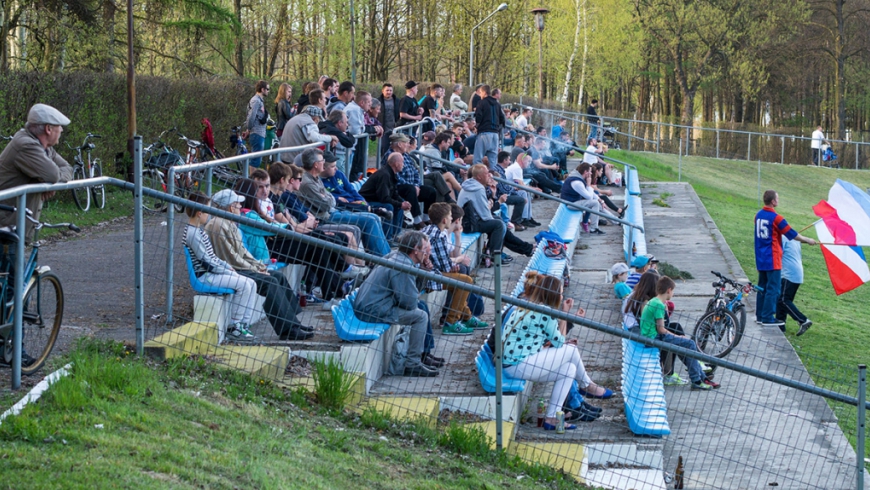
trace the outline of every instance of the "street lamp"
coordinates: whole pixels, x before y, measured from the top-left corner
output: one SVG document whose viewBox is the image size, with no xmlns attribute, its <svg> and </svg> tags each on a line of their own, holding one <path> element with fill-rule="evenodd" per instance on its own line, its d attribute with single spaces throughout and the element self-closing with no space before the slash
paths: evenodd
<svg viewBox="0 0 870 490">
<path fill-rule="evenodd" d="M 543 102 L 543 92 L 544 88 L 543 75 L 543 60 L 542 35 L 544 28 L 544 16 L 550 11 L 547 9 L 542 7 L 534 9 L 531 11 L 535 16 L 535 24 L 539 33 L 539 106 L 542 106 Z"/>
<path fill-rule="evenodd" d="M 470 57 L 469 58 L 469 87 L 473 86 L 473 71 L 474 49 L 474 30 L 491 18 L 495 14 L 508 8 L 508 3 L 503 3 L 498 6 L 499 7 L 471 29 Z"/>
</svg>

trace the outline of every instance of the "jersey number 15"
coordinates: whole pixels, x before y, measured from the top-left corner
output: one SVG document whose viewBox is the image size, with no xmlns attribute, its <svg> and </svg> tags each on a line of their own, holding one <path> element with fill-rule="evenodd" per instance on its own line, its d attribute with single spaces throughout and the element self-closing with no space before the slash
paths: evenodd
<svg viewBox="0 0 870 490">
<path fill-rule="evenodd" d="M 769 226 L 769 220 L 763 219 L 756 219 L 756 237 L 760 239 L 767 239 L 770 237 L 769 234 L 770 229 Z"/>
</svg>

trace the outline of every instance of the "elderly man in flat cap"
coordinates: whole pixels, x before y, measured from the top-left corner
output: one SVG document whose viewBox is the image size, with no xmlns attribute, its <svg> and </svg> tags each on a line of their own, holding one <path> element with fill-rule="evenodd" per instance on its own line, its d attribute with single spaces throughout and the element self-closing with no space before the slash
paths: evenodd
<svg viewBox="0 0 870 490">
<path fill-rule="evenodd" d="M 68 182 L 72 177 L 72 168 L 53 148 L 57 144 L 65 126 L 70 124 L 70 120 L 58 110 L 45 104 L 36 104 L 30 109 L 24 129 L 18 131 L 0 155 L 0 190 L 31 184 Z M 54 196 L 54 192 L 28 195 L 27 206 L 32 212 L 35 219 L 39 218 L 43 201 Z M 16 214 L 8 212 L 0 211 L 0 226 L 14 226 L 16 222 Z M 27 221 L 27 242 L 32 236 L 32 224 Z M 11 206 L 17 206 L 17 199 L 9 199 L 1 203 Z"/>
</svg>

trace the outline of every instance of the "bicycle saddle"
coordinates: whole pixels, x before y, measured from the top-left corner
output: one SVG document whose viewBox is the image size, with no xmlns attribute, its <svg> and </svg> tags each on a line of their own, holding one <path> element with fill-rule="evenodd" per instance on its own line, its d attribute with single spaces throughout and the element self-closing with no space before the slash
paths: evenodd
<svg viewBox="0 0 870 490">
<path fill-rule="evenodd" d="M 0 244 L 13 244 L 18 243 L 19 238 L 16 232 L 14 227 L 2 227 L 0 230 Z"/>
</svg>

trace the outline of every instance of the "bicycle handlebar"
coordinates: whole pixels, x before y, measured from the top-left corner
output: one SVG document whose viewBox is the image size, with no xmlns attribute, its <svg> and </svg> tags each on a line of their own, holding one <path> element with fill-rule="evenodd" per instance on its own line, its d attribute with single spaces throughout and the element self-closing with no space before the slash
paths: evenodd
<svg viewBox="0 0 870 490">
<path fill-rule="evenodd" d="M 77 233 L 81 231 L 75 224 L 69 223 L 61 223 L 53 224 L 39 221 L 32 216 L 32 211 L 27 207 L 25 215 L 28 221 L 34 224 L 38 230 L 44 227 L 47 228 L 67 228 Z M 0 204 L 0 211 L 17 212 L 17 208 L 16 207 Z"/>
</svg>

